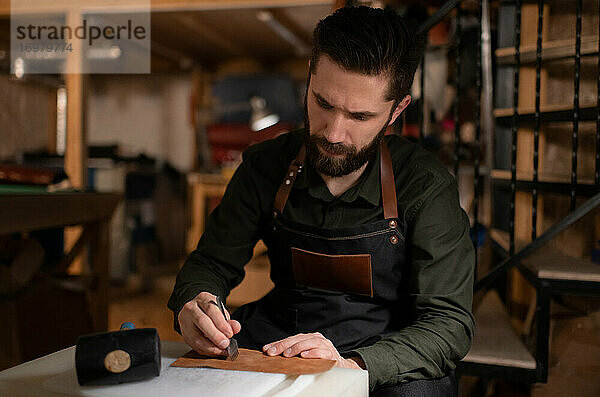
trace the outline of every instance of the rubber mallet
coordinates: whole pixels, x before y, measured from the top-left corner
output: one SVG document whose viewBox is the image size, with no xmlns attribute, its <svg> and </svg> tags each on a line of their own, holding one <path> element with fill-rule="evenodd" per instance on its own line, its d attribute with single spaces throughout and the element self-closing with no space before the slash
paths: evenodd
<svg viewBox="0 0 600 397">
<path fill-rule="evenodd" d="M 77 376 L 80 385 L 109 385 L 142 380 L 150 377 L 159 376 L 161 365 L 160 340 L 155 328 L 145 328 L 135 329 L 131 323 L 124 323 L 119 331 L 86 335 L 79 337 L 76 347 L 75 359 Z"/>
</svg>

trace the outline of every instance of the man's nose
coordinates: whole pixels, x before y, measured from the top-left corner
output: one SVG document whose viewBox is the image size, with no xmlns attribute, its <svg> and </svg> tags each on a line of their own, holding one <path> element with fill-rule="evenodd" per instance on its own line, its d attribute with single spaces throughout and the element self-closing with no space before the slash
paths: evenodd
<svg viewBox="0 0 600 397">
<path fill-rule="evenodd" d="M 344 142 L 345 137 L 346 133 L 345 120 L 343 115 L 338 113 L 334 115 L 329 121 L 324 135 L 327 140 L 331 143 L 340 143 Z"/>
</svg>

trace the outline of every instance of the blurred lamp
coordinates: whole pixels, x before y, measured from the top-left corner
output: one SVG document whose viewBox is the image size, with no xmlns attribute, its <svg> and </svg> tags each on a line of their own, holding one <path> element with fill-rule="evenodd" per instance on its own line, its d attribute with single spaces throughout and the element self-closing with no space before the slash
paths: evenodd
<svg viewBox="0 0 600 397">
<path fill-rule="evenodd" d="M 280 119 L 279 115 L 272 112 L 270 110 L 266 105 L 266 101 L 263 97 L 259 96 L 252 96 L 250 99 L 251 112 L 250 123 L 250 128 L 256 132 L 265 129 L 278 123 Z"/>
</svg>

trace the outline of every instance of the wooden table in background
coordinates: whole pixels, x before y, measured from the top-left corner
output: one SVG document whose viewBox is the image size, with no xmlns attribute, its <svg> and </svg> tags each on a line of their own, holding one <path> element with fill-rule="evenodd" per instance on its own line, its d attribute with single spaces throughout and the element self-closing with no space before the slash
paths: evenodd
<svg viewBox="0 0 600 397">
<path fill-rule="evenodd" d="M 121 199 L 121 195 L 109 193 L 75 192 L 64 193 L 54 193 L 0 194 L 0 235 L 14 233 L 77 225 L 82 225 L 84 230 L 80 238 L 59 266 L 66 267 L 86 243 L 89 243 L 93 255 L 90 255 L 94 281 L 93 286 L 88 292 L 89 309 L 95 332 L 107 331 L 108 321 L 109 257 L 109 243 L 110 219 L 118 203 Z"/>
<path fill-rule="evenodd" d="M 231 177 L 217 174 L 190 173 L 187 177 L 190 207 L 189 211 L 190 217 L 190 226 L 187 233 L 186 242 L 187 253 L 192 252 L 196 247 L 204 231 L 207 212 L 207 199 L 212 198 L 222 198 Z M 274 285 L 269 277 L 270 265 L 265 253 L 267 249 L 261 239 L 257 244 L 254 250 L 254 256 L 245 268 L 246 276 L 242 283 L 232 290 L 227 300 L 227 305 L 231 308 L 238 307 L 246 303 L 254 301 L 265 295 Z"/>
<path fill-rule="evenodd" d="M 190 173 L 187 177 L 190 208 L 190 226 L 187 233 L 186 242 L 186 248 L 188 253 L 192 252 L 196 247 L 200 238 L 203 234 L 207 209 L 206 203 L 209 198 L 219 198 L 223 196 L 230 179 L 230 177 L 219 174 Z"/>
</svg>

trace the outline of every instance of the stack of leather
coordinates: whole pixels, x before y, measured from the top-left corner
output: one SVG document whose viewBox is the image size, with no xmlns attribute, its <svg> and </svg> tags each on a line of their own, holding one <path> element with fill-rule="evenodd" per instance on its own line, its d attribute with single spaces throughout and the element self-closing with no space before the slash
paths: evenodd
<svg viewBox="0 0 600 397">
<path fill-rule="evenodd" d="M 0 164 L 0 184 L 21 185 L 25 185 L 46 186 L 48 191 L 55 191 L 61 189 L 66 189 L 70 187 L 66 174 L 61 170 L 33 167 L 11 164 Z"/>
</svg>

